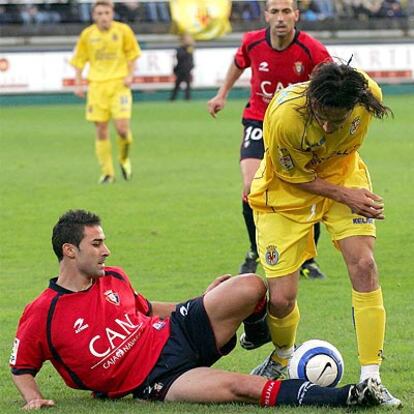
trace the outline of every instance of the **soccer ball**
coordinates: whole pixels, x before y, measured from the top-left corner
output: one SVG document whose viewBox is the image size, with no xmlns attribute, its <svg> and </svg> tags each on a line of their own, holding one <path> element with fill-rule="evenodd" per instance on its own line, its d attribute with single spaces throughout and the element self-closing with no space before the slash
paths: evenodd
<svg viewBox="0 0 414 414">
<path fill-rule="evenodd" d="M 295 350 L 289 364 L 289 376 L 293 379 L 304 379 L 324 387 L 333 387 L 337 385 L 343 377 L 344 367 L 343 359 L 338 349 L 327 341 L 313 339 L 305 342 Z"/>
</svg>

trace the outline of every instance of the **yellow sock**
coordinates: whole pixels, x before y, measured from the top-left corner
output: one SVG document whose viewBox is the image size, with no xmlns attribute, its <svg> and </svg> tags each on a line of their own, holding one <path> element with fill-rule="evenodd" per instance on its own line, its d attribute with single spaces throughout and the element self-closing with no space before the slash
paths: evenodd
<svg viewBox="0 0 414 414">
<path fill-rule="evenodd" d="M 359 360 L 361 365 L 381 364 L 384 341 L 386 315 L 383 303 L 382 290 L 380 288 L 372 292 L 363 293 L 352 290 L 352 301 L 354 321 L 358 347 Z"/>
<path fill-rule="evenodd" d="M 273 355 L 273 359 L 283 365 L 287 365 L 288 359 L 293 351 L 296 337 L 296 333 L 300 318 L 299 306 L 295 302 L 295 306 L 291 313 L 285 317 L 280 319 L 268 313 L 267 316 L 267 321 L 273 343 L 276 347 L 276 351 Z"/>
<path fill-rule="evenodd" d="M 119 153 L 119 162 L 122 164 L 126 161 L 128 160 L 130 147 L 132 143 L 133 140 L 131 131 L 129 131 L 127 137 L 128 138 L 123 138 L 118 135 L 117 137 L 117 141 Z"/>
<path fill-rule="evenodd" d="M 114 170 L 112 158 L 112 148 L 111 143 L 109 139 L 103 140 L 96 139 L 95 144 L 96 154 L 101 168 L 102 176 L 114 176 Z"/>
</svg>

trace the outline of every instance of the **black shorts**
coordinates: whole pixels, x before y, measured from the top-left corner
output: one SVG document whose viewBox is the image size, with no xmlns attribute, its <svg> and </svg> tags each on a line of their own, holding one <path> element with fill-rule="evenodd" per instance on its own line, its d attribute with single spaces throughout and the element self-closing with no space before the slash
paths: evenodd
<svg viewBox="0 0 414 414">
<path fill-rule="evenodd" d="M 263 128 L 263 122 L 261 121 L 243 118 L 242 123 L 244 127 L 243 138 L 240 149 L 240 160 L 248 158 L 263 159 L 264 155 Z"/>
<path fill-rule="evenodd" d="M 217 349 L 213 330 L 203 304 L 203 297 L 199 297 L 177 305 L 171 316 L 171 329 L 170 337 L 165 345 L 155 366 L 143 383 L 133 392 L 134 398 L 162 401 L 174 381 L 184 373 L 196 367 L 208 367 L 212 365 L 222 356 L 227 354 L 235 347 L 237 339 L 235 334 L 222 349 Z"/>
</svg>

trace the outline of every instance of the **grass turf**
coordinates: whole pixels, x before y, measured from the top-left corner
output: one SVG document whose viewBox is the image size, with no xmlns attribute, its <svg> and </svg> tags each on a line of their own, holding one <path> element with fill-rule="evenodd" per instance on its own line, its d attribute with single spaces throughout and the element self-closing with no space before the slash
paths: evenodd
<svg viewBox="0 0 414 414">
<path fill-rule="evenodd" d="M 2 236 L 0 253 L 1 289 L 0 317 L 2 334 L 0 338 L 0 413 L 18 412 L 21 400 L 10 379 L 7 363 L 17 322 L 24 306 L 46 287 L 48 279 L 57 274 L 57 264 L 50 246 L 51 229 L 60 214 L 70 208 L 92 209 L 101 216 L 112 254 L 107 263 L 124 267 L 138 290 L 151 299 L 162 300 L 181 300 L 199 294 L 216 275 L 226 273 L 236 274 L 248 245 L 241 213 L 241 187 L 238 163 L 238 151 L 241 135 L 240 117 L 244 101 L 231 101 L 215 121 L 207 115 L 205 102 L 135 103 L 132 127 L 135 139 L 132 155 L 134 174 L 132 182 L 125 183 L 119 173 L 115 185 L 97 186 L 99 173 L 94 156 L 93 126 L 83 121 L 83 106 L 43 106 L 3 108 L 0 114 L 2 150 L 0 154 L 0 232 Z M 403 400 L 406 412 L 414 412 L 414 402 L 412 374 L 414 370 L 413 347 L 414 330 L 412 325 L 414 280 L 412 276 L 414 223 L 411 218 L 414 202 L 411 180 L 414 175 L 411 109 L 414 105 L 414 96 L 387 97 L 386 103 L 394 109 L 396 119 L 374 122 L 362 151 L 363 156 L 370 168 L 375 191 L 385 198 L 386 220 L 378 224 L 376 256 L 380 271 L 387 313 L 387 329 L 382 377 L 384 382 L 394 394 Z M 333 342 L 341 351 L 345 360 L 345 382 L 357 381 L 359 372 L 350 308 L 351 290 L 341 256 L 331 245 L 327 233 L 323 230 L 318 261 L 328 276 L 326 281 L 301 281 L 299 300 L 302 317 L 298 335 L 298 343 L 311 338 L 320 338 Z M 49 363 L 37 377 L 44 395 L 55 400 L 62 413 L 98 412 L 189 413 L 248 413 L 263 412 L 259 407 L 239 405 L 138 404 L 129 399 L 113 402 L 98 402 L 91 399 L 88 393 L 67 389 Z M 267 347 L 247 353 L 239 348 L 217 364 L 222 368 L 247 372 L 264 358 L 271 348 Z M 325 408 L 277 408 L 280 413 L 294 412 L 327 413 Z M 382 412 L 380 407 L 369 412 Z"/>
</svg>

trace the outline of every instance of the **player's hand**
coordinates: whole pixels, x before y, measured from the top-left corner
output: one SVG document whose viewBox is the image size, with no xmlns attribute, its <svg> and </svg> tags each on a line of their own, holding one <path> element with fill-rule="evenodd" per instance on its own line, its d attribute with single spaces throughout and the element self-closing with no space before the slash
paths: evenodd
<svg viewBox="0 0 414 414">
<path fill-rule="evenodd" d="M 208 286 L 204 293 L 206 294 L 207 293 L 212 290 L 216 287 L 230 278 L 231 278 L 231 274 L 226 274 L 218 277 Z"/>
<path fill-rule="evenodd" d="M 39 399 L 41 398 L 37 399 L 34 399 L 30 401 L 26 404 L 23 407 L 24 410 L 28 410 L 37 409 L 54 407 L 55 405 L 54 401 L 52 400 Z"/>
<path fill-rule="evenodd" d="M 83 98 L 85 97 L 85 93 L 84 89 L 82 85 L 75 85 L 74 92 L 75 95 L 81 98 Z"/>
<path fill-rule="evenodd" d="M 213 118 L 216 118 L 216 114 L 224 108 L 225 104 L 225 99 L 218 96 L 215 96 L 215 97 L 209 100 L 207 106 L 208 104 L 208 111 Z"/>
<path fill-rule="evenodd" d="M 129 88 L 130 88 L 133 82 L 133 75 L 129 75 L 124 78 L 124 85 Z"/>
<path fill-rule="evenodd" d="M 351 188 L 347 188 L 344 203 L 350 207 L 353 213 L 361 215 L 365 217 L 370 218 L 381 220 L 385 218 L 384 213 L 384 203 L 382 197 L 369 191 L 369 190 L 361 188 L 359 189 Z"/>
</svg>

